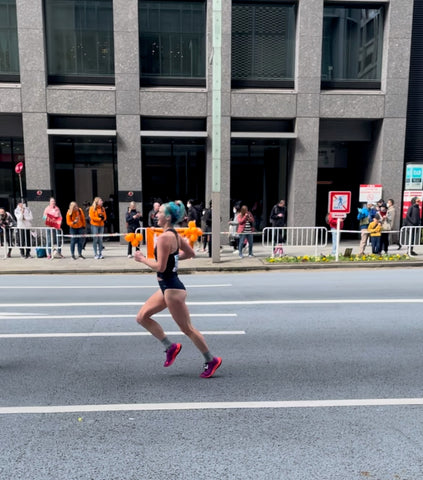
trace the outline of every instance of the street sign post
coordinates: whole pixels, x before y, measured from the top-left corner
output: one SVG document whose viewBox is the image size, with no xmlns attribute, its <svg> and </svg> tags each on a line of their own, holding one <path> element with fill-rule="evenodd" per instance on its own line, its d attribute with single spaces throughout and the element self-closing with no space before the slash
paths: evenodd
<svg viewBox="0 0 423 480">
<path fill-rule="evenodd" d="M 359 191 L 359 201 L 369 203 L 375 203 L 382 198 L 382 192 L 383 186 L 380 184 L 361 184 Z"/>
<path fill-rule="evenodd" d="M 338 261 L 339 257 L 340 228 L 340 223 L 342 218 L 345 218 L 348 213 L 350 213 L 351 205 L 351 191 L 329 191 L 329 204 L 328 209 L 329 213 L 333 218 L 337 218 L 336 239 L 336 256 L 335 260 Z"/>
<path fill-rule="evenodd" d="M 329 206 L 328 210 L 330 214 L 335 217 L 341 217 L 345 216 L 350 213 L 351 205 L 351 191 L 329 191 Z"/>
</svg>

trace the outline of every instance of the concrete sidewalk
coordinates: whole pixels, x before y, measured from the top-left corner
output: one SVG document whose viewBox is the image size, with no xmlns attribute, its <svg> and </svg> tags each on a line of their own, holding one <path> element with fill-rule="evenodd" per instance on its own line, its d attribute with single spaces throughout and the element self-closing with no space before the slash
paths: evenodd
<svg viewBox="0 0 423 480">
<path fill-rule="evenodd" d="M 62 252 L 65 258 L 61 259 L 33 258 L 25 259 L 20 257 L 19 248 L 13 248 L 11 258 L 0 258 L 0 274 L 78 274 L 121 273 L 152 273 L 148 267 L 127 257 L 127 244 L 110 241 L 104 243 L 103 260 L 97 260 L 93 258 L 92 243 L 88 243 L 82 254 L 87 258 L 74 260 L 70 256 L 69 244 L 65 244 Z M 325 264 L 317 263 L 286 263 L 270 264 L 264 260 L 271 255 L 271 249 L 264 247 L 259 243 L 255 243 L 253 251 L 254 257 L 245 256 L 241 258 L 229 245 L 221 248 L 220 262 L 213 263 L 206 252 L 196 251 L 196 258 L 180 262 L 178 271 L 182 274 L 201 272 L 250 271 L 292 269 L 339 268 L 363 268 L 376 267 L 423 266 L 423 247 L 417 248 L 416 252 L 420 254 L 407 261 L 393 262 L 386 262 L 380 261 L 372 263 L 366 262 L 332 262 Z M 331 251 L 331 244 L 326 247 L 317 250 L 309 247 L 284 247 L 284 253 L 289 256 L 318 255 L 323 254 L 328 255 Z M 353 248 L 353 254 L 358 252 L 359 240 L 341 242 L 340 252 L 344 252 L 347 247 Z M 398 251 L 394 244 L 389 252 L 403 254 L 407 251 L 405 247 Z M 35 256 L 35 250 L 30 253 Z M 145 252 L 145 246 L 141 248 Z"/>
</svg>

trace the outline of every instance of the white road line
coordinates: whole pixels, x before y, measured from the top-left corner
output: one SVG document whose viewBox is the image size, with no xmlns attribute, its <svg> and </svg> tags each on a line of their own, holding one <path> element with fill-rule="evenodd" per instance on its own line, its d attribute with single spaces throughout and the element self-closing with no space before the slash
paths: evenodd
<svg viewBox="0 0 423 480">
<path fill-rule="evenodd" d="M 395 299 L 382 298 L 374 299 L 347 299 L 317 299 L 269 300 L 233 301 L 187 302 L 188 306 L 218 306 L 241 305 L 292 305 L 297 304 L 301 305 L 308 304 L 306 305 L 320 304 L 324 305 L 329 304 L 385 304 L 423 303 L 423 298 Z M 88 307 L 109 306 L 140 306 L 145 302 L 65 302 L 63 303 L 3 303 L 0 307 L 9 307 L 13 308 L 20 307 L 28 308 L 35 307 L 77 307 L 84 306 Z"/>
<path fill-rule="evenodd" d="M 62 285 L 54 285 L 32 286 L 1 286 L 1 290 L 8 289 L 18 290 L 29 289 L 40 289 L 42 290 L 46 288 L 50 290 L 51 289 L 82 289 L 80 290 L 95 289 L 101 290 L 108 289 L 158 289 L 158 285 L 147 285 L 141 286 L 131 284 L 133 285 L 72 285 L 68 286 Z M 189 288 L 212 288 L 231 287 L 233 284 L 195 284 L 191 285 L 185 283 L 185 286 Z"/>
<path fill-rule="evenodd" d="M 140 411 L 165 411 L 188 410 L 245 409 L 276 409 L 299 408 L 326 408 L 349 407 L 370 407 L 375 406 L 379 407 L 398 406 L 423 406 L 423 398 L 401 398 L 387 399 L 381 398 L 379 399 L 358 399 L 336 400 L 284 401 L 215 402 L 159 403 L 111 404 L 87 405 L 30 406 L 20 406 L 0 407 L 0 415 L 36 414 L 86 413 L 107 412 Z"/>
<path fill-rule="evenodd" d="M 76 332 L 74 333 L 37 333 L 29 334 L 25 333 L 17 334 L 0 334 L 0 339 L 41 338 L 58 338 L 81 337 L 107 337 L 150 336 L 150 332 Z M 202 335 L 244 335 L 247 333 L 242 330 L 236 330 L 232 331 L 202 331 Z M 178 335 L 185 335 L 179 331 L 166 332 L 166 333 L 173 336 Z"/>
<path fill-rule="evenodd" d="M 0 320 L 12 320 L 21 319 L 25 320 L 32 319 L 102 319 L 111 318 L 115 319 L 124 318 L 129 318 L 134 319 L 137 313 L 131 314 L 122 314 L 88 315 L 43 315 L 20 313 L 14 313 L 12 314 L 8 312 L 4 314 L 0 313 Z M 216 314 L 211 313 L 209 314 L 194 314 L 190 313 L 190 317 L 195 317 L 199 318 L 204 317 L 218 318 L 219 317 L 235 317 L 239 316 L 235 313 L 223 314 L 216 313 Z M 154 317 L 172 318 L 170 314 L 155 314 Z"/>
</svg>

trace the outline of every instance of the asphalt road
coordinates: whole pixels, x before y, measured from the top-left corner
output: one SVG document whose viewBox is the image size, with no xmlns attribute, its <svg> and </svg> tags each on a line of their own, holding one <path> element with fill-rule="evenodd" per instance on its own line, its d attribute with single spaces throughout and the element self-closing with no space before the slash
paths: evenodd
<svg viewBox="0 0 423 480">
<path fill-rule="evenodd" d="M 162 345 L 143 331 L 133 320 L 140 305 L 156 288 L 154 275 L 1 276 L 0 337 L 0 480 L 134 480 L 144 479 L 219 480 L 223 479 L 356 480 L 421 480 L 423 476 L 423 371 L 422 270 L 384 269 L 197 275 L 182 276 L 189 292 L 188 301 L 194 324 L 204 332 L 212 352 L 223 357 L 223 364 L 213 379 L 201 379 L 202 359 L 189 340 L 181 336 L 166 311 L 158 317 L 173 340 L 183 342 L 183 349 L 172 368 L 163 368 L 164 355 Z"/>
</svg>

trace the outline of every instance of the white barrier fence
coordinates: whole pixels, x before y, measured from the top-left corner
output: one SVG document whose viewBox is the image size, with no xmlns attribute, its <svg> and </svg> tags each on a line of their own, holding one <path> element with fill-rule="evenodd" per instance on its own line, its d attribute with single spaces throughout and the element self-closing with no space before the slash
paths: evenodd
<svg viewBox="0 0 423 480">
<path fill-rule="evenodd" d="M 317 250 L 327 246 L 328 235 L 328 231 L 326 227 L 265 227 L 262 232 L 262 247 L 270 247 L 272 250 L 272 257 L 275 253 L 275 249 L 282 246 L 314 248 L 316 256 L 317 254 Z"/>
<path fill-rule="evenodd" d="M 7 258 L 10 249 L 20 249 L 25 256 L 27 250 L 31 250 L 32 255 L 35 255 L 35 249 L 41 249 L 47 252 L 63 248 L 65 238 L 76 238 L 91 239 L 95 237 L 110 238 L 123 237 L 127 234 L 118 233 L 94 235 L 90 234 L 72 235 L 64 235 L 62 230 L 45 227 L 33 227 L 29 229 L 20 229 L 15 227 L 0 230 L 1 245 L 0 250 L 0 258 Z M 325 248 L 332 239 L 328 235 L 332 232 L 325 227 L 266 227 L 261 233 L 257 232 L 253 235 L 262 235 L 262 246 L 271 250 L 272 258 L 280 247 L 310 248 L 314 250 L 314 254 L 318 256 L 318 249 Z M 422 245 L 422 235 L 423 225 L 414 227 L 403 227 L 398 231 L 389 231 L 390 236 L 396 233 L 399 237 L 399 242 L 402 246 L 407 248 L 408 254 L 416 246 Z M 340 230 L 340 237 L 344 233 L 350 233 L 357 234 L 357 239 L 360 238 L 361 230 Z M 145 227 L 137 229 L 135 233 L 142 233 L 145 242 Z M 228 235 L 229 232 L 221 232 L 221 235 Z M 344 241 L 343 248 L 348 247 Z M 204 233 L 204 235 L 211 235 L 211 233 Z"/>
<path fill-rule="evenodd" d="M 326 246 L 332 240 L 330 236 L 332 234 L 331 230 L 324 227 L 266 227 L 262 233 L 262 246 L 271 249 L 271 256 L 273 257 L 285 247 L 305 248 L 314 249 L 315 255 L 317 255 L 318 249 Z M 392 244 L 392 238 L 399 235 L 399 244 L 407 248 L 408 255 L 413 248 L 422 244 L 422 236 L 423 226 L 417 226 L 415 227 L 402 227 L 401 230 L 392 230 L 381 233 L 389 233 L 390 243 Z M 357 234 L 357 239 L 361 237 L 362 230 L 340 230 L 339 238 L 336 247 L 336 257 L 339 253 L 339 241 L 342 237 L 342 234 L 348 233 Z M 343 248 L 350 246 L 344 243 Z M 352 244 L 350 247 L 357 246 Z"/>
<path fill-rule="evenodd" d="M 3 227 L 0 233 L 1 247 L 3 250 L 3 258 L 7 258 L 13 248 L 17 248 L 21 250 L 21 255 L 26 256 L 30 249 L 39 249 L 50 251 L 58 250 L 63 247 L 64 237 L 62 229 L 57 229 L 45 227 L 31 227 L 30 229 L 26 229 L 14 227 L 4 228 Z"/>
<path fill-rule="evenodd" d="M 422 233 L 423 226 L 408 226 L 406 227 L 402 227 L 400 231 L 399 243 L 402 245 L 407 247 L 409 255 L 411 251 L 415 246 L 421 245 Z"/>
</svg>

